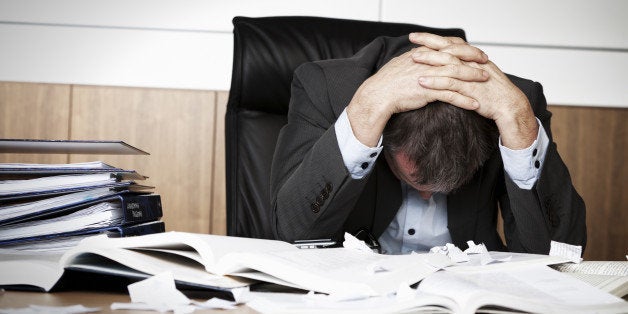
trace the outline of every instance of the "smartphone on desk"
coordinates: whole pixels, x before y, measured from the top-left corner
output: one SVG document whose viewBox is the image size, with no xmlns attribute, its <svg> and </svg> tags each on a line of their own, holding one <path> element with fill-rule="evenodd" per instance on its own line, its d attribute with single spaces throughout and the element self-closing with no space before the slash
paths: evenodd
<svg viewBox="0 0 628 314">
<path fill-rule="evenodd" d="M 336 245 L 336 241 L 335 241 L 331 239 L 312 239 L 308 240 L 297 240 L 293 242 L 293 246 L 294 244 L 297 248 L 304 249 L 310 249 L 325 248 L 332 247 Z"/>
</svg>

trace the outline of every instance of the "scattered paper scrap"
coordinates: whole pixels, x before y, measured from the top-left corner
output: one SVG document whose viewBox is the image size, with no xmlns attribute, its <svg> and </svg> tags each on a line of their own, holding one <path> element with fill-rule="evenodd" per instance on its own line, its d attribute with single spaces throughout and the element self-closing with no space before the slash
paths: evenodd
<svg viewBox="0 0 628 314">
<path fill-rule="evenodd" d="M 110 306 L 112 310 L 139 310 L 165 312 L 173 311 L 176 314 L 192 313 L 197 309 L 223 309 L 227 310 L 236 309 L 238 304 L 247 302 L 250 297 L 250 291 L 248 287 L 236 288 L 232 290 L 236 302 L 213 298 L 204 302 L 194 301 L 190 300 L 182 293 L 176 289 L 173 273 L 169 272 L 164 272 L 142 281 L 134 283 L 128 286 L 130 296 L 133 303 L 114 303 Z"/>
<path fill-rule="evenodd" d="M 98 312 L 102 309 L 98 307 L 93 307 L 91 308 L 80 305 L 63 306 L 59 307 L 53 306 L 49 306 L 31 305 L 24 308 L 10 308 L 0 309 L 0 314 L 31 314 L 36 313 L 49 314 L 74 314 L 87 313 Z"/>
<path fill-rule="evenodd" d="M 231 289 L 231 292 L 234 298 L 235 302 L 232 303 L 236 304 L 243 304 L 251 300 L 251 295 L 249 286 L 244 286 L 246 287 L 235 288 Z"/>
<path fill-rule="evenodd" d="M 174 281 L 174 277 L 172 272 L 164 272 L 151 277 L 145 280 L 128 285 L 128 289 L 132 303 L 142 303 L 151 305 L 155 305 L 171 307 L 173 308 L 182 305 L 189 305 L 190 301 L 184 294 L 177 290 Z"/>
<path fill-rule="evenodd" d="M 475 245 L 474 241 L 470 240 L 471 241 L 467 241 L 468 248 L 465 250 L 464 251 L 465 253 L 470 254 L 477 254 L 488 253 L 488 251 L 484 243 L 476 244 Z"/>
<path fill-rule="evenodd" d="M 358 239 L 354 236 L 348 233 L 345 233 L 344 237 L 345 239 L 343 243 L 343 247 L 356 250 L 368 252 L 373 252 L 372 250 L 365 242 Z"/>
<path fill-rule="evenodd" d="M 197 309 L 193 306 L 186 305 L 182 305 L 174 307 L 156 304 L 134 303 L 125 303 L 113 302 L 110 308 L 113 310 L 130 310 L 153 311 L 163 313 L 171 311 L 177 314 L 182 314 L 193 313 Z"/>
<path fill-rule="evenodd" d="M 486 252 L 480 253 L 480 264 L 483 265 L 487 265 L 493 263 L 507 262 L 511 260 L 512 259 L 512 255 L 499 259 L 493 259 L 489 252 L 487 250 Z"/>
<path fill-rule="evenodd" d="M 582 246 L 577 246 L 555 241 L 551 241 L 550 245 L 550 249 L 549 256 L 556 256 L 565 258 L 574 263 L 580 263 L 582 260 L 581 256 L 582 254 Z"/>
<path fill-rule="evenodd" d="M 468 255 L 453 244 L 448 243 L 444 246 L 440 246 L 434 247 L 430 249 L 430 253 L 437 253 L 445 255 L 450 258 L 452 262 L 457 263 L 468 262 L 470 259 Z"/>
<path fill-rule="evenodd" d="M 237 309 L 236 303 L 234 302 L 221 299 L 217 298 L 212 298 L 204 302 L 192 301 L 192 304 L 197 307 L 195 308 L 206 309 L 215 309 L 230 310 Z"/>
</svg>

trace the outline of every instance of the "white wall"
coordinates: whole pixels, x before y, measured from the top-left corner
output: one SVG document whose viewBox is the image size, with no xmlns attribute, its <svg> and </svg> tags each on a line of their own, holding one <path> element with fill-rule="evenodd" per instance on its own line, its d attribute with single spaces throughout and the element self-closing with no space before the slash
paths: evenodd
<svg viewBox="0 0 628 314">
<path fill-rule="evenodd" d="M 628 70 L 628 1 L 616 0 L 532 0 L 524 1 L 478 0 L 474 1 L 454 0 L 270 0 L 263 1 L 247 0 L 222 1 L 209 0 L 0 0 L 0 81 L 16 81 L 216 90 L 229 90 L 232 55 L 231 19 L 235 16 L 307 15 L 382 21 L 406 22 L 436 27 L 460 27 L 465 29 L 469 41 L 481 48 L 506 72 L 536 80 L 543 84 L 550 104 L 628 107 L 627 77 L 623 73 Z"/>
</svg>

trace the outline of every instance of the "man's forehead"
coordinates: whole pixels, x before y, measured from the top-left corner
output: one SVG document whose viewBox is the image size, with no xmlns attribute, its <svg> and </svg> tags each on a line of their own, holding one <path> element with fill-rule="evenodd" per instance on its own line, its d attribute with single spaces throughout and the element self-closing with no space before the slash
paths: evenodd
<svg viewBox="0 0 628 314">
<path fill-rule="evenodd" d="M 416 174 L 417 169 L 416 168 L 416 163 L 408 157 L 406 153 L 402 151 L 397 152 L 393 153 L 393 157 L 397 171 L 402 172 L 405 177 L 410 180 L 414 181 Z"/>
</svg>

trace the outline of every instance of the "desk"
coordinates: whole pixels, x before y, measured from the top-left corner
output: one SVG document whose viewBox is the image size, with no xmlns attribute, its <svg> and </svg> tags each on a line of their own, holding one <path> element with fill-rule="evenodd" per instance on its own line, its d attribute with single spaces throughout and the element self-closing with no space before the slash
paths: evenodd
<svg viewBox="0 0 628 314">
<path fill-rule="evenodd" d="M 129 294 L 110 292 L 59 292 L 51 293 L 29 292 L 5 291 L 0 297 L 0 308 L 21 308 L 29 305 L 60 306 L 65 306 L 81 304 L 87 307 L 101 307 L 100 313 L 111 313 L 115 314 L 136 313 L 141 313 L 145 314 L 151 312 L 143 311 L 111 310 L 110 305 L 114 302 L 130 302 Z M 193 313 L 223 313 L 248 314 L 259 313 L 245 306 L 241 306 L 236 310 L 232 310 L 227 312 L 223 310 L 198 310 Z"/>
</svg>

